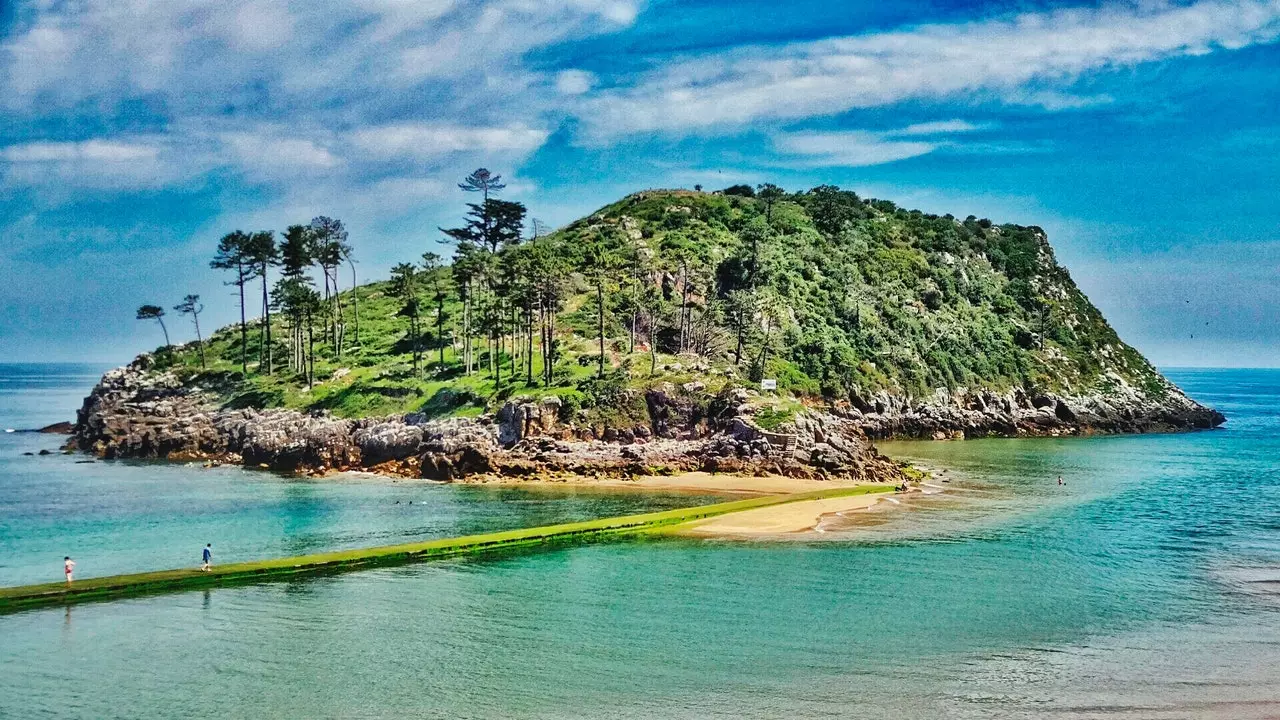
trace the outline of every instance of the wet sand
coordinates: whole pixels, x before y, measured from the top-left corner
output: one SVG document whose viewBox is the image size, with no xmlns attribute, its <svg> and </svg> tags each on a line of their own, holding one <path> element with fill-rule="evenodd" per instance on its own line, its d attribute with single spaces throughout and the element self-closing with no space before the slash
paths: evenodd
<svg viewBox="0 0 1280 720">
<path fill-rule="evenodd" d="M 749 537 L 821 532 L 821 524 L 824 517 L 835 514 L 864 510 L 893 496 L 893 492 L 879 492 L 869 494 L 804 501 L 743 511 L 689 523 L 680 527 L 678 534 L 693 536 Z"/>
</svg>

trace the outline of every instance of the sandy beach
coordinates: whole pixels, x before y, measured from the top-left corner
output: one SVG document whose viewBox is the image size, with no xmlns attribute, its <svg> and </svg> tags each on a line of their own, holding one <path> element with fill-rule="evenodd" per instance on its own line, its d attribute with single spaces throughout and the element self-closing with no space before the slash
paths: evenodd
<svg viewBox="0 0 1280 720">
<path fill-rule="evenodd" d="M 893 492 L 879 492 L 869 494 L 801 501 L 729 514 L 690 523 L 679 528 L 678 534 L 693 536 L 742 537 L 780 535 L 815 532 L 823 517 L 828 515 L 866 509 L 893 496 Z"/>
</svg>

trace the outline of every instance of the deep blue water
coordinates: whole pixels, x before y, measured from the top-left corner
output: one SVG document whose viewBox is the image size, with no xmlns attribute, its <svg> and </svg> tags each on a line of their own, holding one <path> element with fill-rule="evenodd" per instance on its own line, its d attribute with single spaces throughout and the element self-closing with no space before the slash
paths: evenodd
<svg viewBox="0 0 1280 720">
<path fill-rule="evenodd" d="M 1280 716 L 1280 465 L 1280 371 L 1170 371 L 1177 383 L 1231 418 L 1224 430 L 1181 435 L 890 444 L 885 451 L 937 469 L 931 494 L 831 523 L 821 541 L 773 542 L 657 540 L 584 546 L 492 560 L 414 566 L 300 581 L 138 599 L 0 616 L 0 716 L 135 717 L 761 717 L 969 718 L 1004 717 L 1246 718 Z M 205 527 L 187 540 L 247 523 L 256 552 L 304 540 L 310 547 L 378 533 L 399 536 L 428 526 L 389 511 L 386 500 L 408 491 L 439 516 L 432 528 L 523 519 L 515 491 L 499 496 L 375 480 L 304 484 L 242 471 L 105 463 L 74 465 L 74 458 L 29 458 L 12 451 L 46 439 L 28 437 L 0 446 L 0 461 L 29 462 L 22 499 L 14 503 L 14 465 L 0 465 L 0 555 L 23 558 L 3 578 L 38 575 L 37 549 L 49 534 L 98 548 L 96 521 L 149 562 L 167 558 L 174 528 Z M 529 499 L 542 514 L 590 513 L 598 502 L 635 503 L 633 495 L 608 501 L 594 497 Z M 8 527 L 34 513 L 31 497 L 46 499 L 60 510 L 35 541 Z M 326 508 L 315 533 L 301 532 L 315 506 Z M 107 494 L 114 510 L 82 526 Z M 93 562 L 128 564 L 104 550 Z"/>
</svg>

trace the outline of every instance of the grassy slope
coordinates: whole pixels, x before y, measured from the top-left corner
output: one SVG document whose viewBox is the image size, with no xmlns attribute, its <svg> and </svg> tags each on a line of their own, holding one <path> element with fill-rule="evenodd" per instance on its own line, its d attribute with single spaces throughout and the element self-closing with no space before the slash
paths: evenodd
<svg viewBox="0 0 1280 720">
<path fill-rule="evenodd" d="M 430 328 L 429 348 L 423 357 L 424 368 L 415 376 L 410 352 L 403 346 L 408 322 L 397 315 L 398 302 L 388 295 L 388 282 L 375 282 L 357 287 L 360 321 L 360 346 L 338 359 L 317 333 L 315 387 L 308 389 L 304 377 L 287 369 L 287 331 L 278 318 L 272 317 L 275 375 L 259 373 L 260 321 L 250 321 L 248 354 L 249 376 L 241 376 L 239 325 L 224 327 L 207 339 L 205 350 L 207 369 L 202 370 L 193 342 L 161 355 L 161 367 L 172 369 L 189 382 L 220 394 L 228 407 L 278 407 L 327 410 L 340 417 L 359 417 L 415 412 L 438 416 L 478 415 L 496 401 L 517 395 L 562 397 L 578 406 L 585 401 L 578 385 L 595 376 L 595 364 L 577 362 L 598 352 L 595 339 L 576 333 L 569 323 L 559 338 L 564 358 L 556 365 L 555 384 L 548 389 L 539 383 L 543 367 L 536 348 L 533 363 L 534 383 L 526 383 L 523 363 L 518 377 L 511 379 L 510 356 L 504 351 L 502 387 L 498 387 L 485 369 L 487 356 L 481 351 L 482 339 L 476 338 L 479 371 L 468 376 L 462 373 L 460 355 L 450 343 L 454 322 L 446 323 L 444 362 L 441 366 L 435 327 Z M 643 368 L 643 377 L 636 377 L 634 385 L 669 381 L 680 383 L 703 377 L 687 370 L 665 370 L 677 358 L 660 353 L 658 374 L 648 376 L 649 356 L 639 351 L 633 356 L 618 355 L 615 360 Z M 461 317 L 461 305 L 451 298 L 446 304 L 446 317 Z M 341 294 L 345 312 L 350 313 L 351 291 Z M 353 324 L 348 320 L 348 336 L 354 336 Z M 625 410 L 639 414 L 644 408 L 634 407 Z"/>
<path fill-rule="evenodd" d="M 778 378 L 781 392 L 768 423 L 782 425 L 798 406 L 797 398 L 864 396 L 879 390 L 919 397 L 941 387 L 1006 389 L 1017 386 L 1063 392 L 1106 391 L 1109 371 L 1154 394 L 1166 388 L 1157 372 L 1136 351 L 1124 344 L 1055 260 L 1039 229 L 933 216 L 899 209 L 884 201 L 856 201 L 843 209 L 850 217 L 838 232 L 820 230 L 826 212 L 806 194 L 780 201 L 772 210 L 772 238 L 761 258 L 770 286 L 785 302 L 785 323 L 767 373 Z M 170 360 L 191 382 L 219 392 L 229 405 L 327 410 L 348 417 L 420 411 L 433 415 L 477 413 L 512 395 L 561 395 L 570 409 L 596 404 L 599 418 L 643 417 L 642 405 L 617 406 L 618 394 L 588 380 L 594 375 L 594 319 L 586 287 L 578 277 L 560 322 L 562 354 L 551 389 L 538 386 L 541 367 L 535 353 L 533 385 L 505 374 L 500 388 L 486 372 L 463 377 L 453 347 L 446 344 L 445 363 L 440 366 L 433 333 L 425 371 L 414 375 L 403 339 L 407 325 L 383 281 L 359 287 L 360 347 L 338 360 L 317 336 L 316 388 L 285 370 L 269 377 L 258 374 L 256 327 L 250 327 L 249 378 L 239 375 L 239 331 L 235 326 L 217 331 L 208 343 L 209 370 L 201 373 L 192 345 L 170 354 Z M 654 191 L 632 195 L 543 239 L 573 247 L 602 225 L 613 224 L 671 268 L 675 267 L 666 245 L 676 239 L 693 246 L 708 278 L 742 247 L 741 230 L 764 212 L 756 199 L 680 191 Z M 681 370 L 663 369 L 678 359 L 661 355 L 657 376 L 650 376 L 648 354 L 627 355 L 622 313 L 609 321 L 611 365 L 626 369 L 613 383 L 634 387 L 701 380 L 713 391 L 731 382 L 722 372 L 694 373 L 688 357 L 679 358 Z M 711 356 L 702 360 L 720 371 L 729 368 L 733 337 L 721 320 Z M 286 358 L 285 329 L 274 324 L 276 367 Z M 462 311 L 453 297 L 446 305 L 447 335 Z M 349 336 L 351 297 L 346 293 Z"/>
</svg>

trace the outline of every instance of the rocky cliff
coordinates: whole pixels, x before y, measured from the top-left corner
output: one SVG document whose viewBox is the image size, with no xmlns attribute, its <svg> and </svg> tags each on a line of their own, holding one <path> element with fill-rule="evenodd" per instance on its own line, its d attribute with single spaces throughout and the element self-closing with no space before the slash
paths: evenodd
<svg viewBox="0 0 1280 720">
<path fill-rule="evenodd" d="M 936 439 L 994 436 L 1054 436 L 1087 434 L 1169 432 L 1216 428 L 1227 420 L 1222 414 L 1189 398 L 1177 387 L 1164 380 L 1160 393 L 1144 392 L 1134 388 L 1118 375 L 1111 377 L 1110 391 L 1069 395 L 1048 392 L 1030 393 L 1021 387 L 1001 393 L 988 390 L 950 392 L 943 389 L 920 401 L 880 392 L 865 399 L 855 396 L 840 414 L 855 423 L 872 438 L 927 438 Z"/>
</svg>

